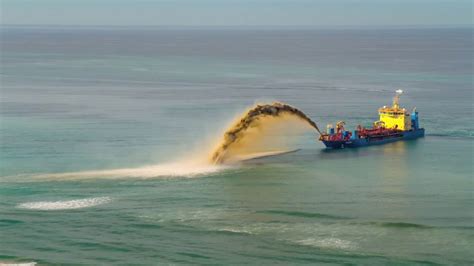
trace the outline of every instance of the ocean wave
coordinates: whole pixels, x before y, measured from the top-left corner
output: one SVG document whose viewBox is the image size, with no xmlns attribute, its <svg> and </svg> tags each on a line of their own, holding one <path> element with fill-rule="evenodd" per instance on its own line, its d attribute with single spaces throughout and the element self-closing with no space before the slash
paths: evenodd
<svg viewBox="0 0 474 266">
<path fill-rule="evenodd" d="M 350 241 L 337 238 L 327 238 L 319 239 L 313 238 L 309 238 L 307 239 L 306 239 L 295 241 L 296 244 L 315 247 L 321 248 L 338 249 L 351 250 L 356 249 L 356 244 Z"/>
<path fill-rule="evenodd" d="M 383 227 L 402 228 L 410 228 L 425 229 L 429 229 L 434 227 L 426 225 L 420 224 L 411 223 L 401 222 L 382 222 L 380 223 L 375 223 L 375 224 Z"/>
<path fill-rule="evenodd" d="M 38 264 L 35 262 L 0 262 L 0 266 L 34 266 Z"/>
<path fill-rule="evenodd" d="M 260 211 L 257 213 L 274 214 L 299 217 L 310 218 L 315 218 L 336 219 L 352 219 L 348 217 L 347 217 L 332 215 L 320 213 L 305 212 L 297 211 L 293 211 L 273 210 L 267 210 L 265 211 Z"/>
<path fill-rule="evenodd" d="M 383 228 L 387 228 L 408 229 L 436 229 L 449 228 L 462 229 L 462 227 L 441 227 L 422 224 L 405 222 L 396 222 L 398 221 L 390 222 L 370 221 L 366 221 L 358 222 L 360 221 L 356 221 L 354 222 L 350 222 L 346 223 L 346 225 L 353 226 L 367 226 Z"/>
<path fill-rule="evenodd" d="M 23 209 L 40 210 L 61 210 L 76 209 L 80 209 L 84 208 L 91 207 L 107 203 L 111 201 L 111 198 L 107 197 L 97 197 L 95 198 L 89 198 L 73 200 L 63 201 L 48 201 L 28 202 L 20 204 L 16 207 Z"/>
<path fill-rule="evenodd" d="M 467 131 L 449 131 L 433 133 L 426 133 L 425 135 L 428 137 L 440 137 L 458 139 L 473 139 L 474 137 L 474 136 L 472 132 L 472 131 L 465 130 Z"/>
<path fill-rule="evenodd" d="M 244 234 L 248 235 L 253 234 L 252 232 L 248 230 L 234 228 L 228 227 L 226 228 L 222 228 L 217 230 L 217 231 L 222 232 L 234 234 Z"/>
</svg>

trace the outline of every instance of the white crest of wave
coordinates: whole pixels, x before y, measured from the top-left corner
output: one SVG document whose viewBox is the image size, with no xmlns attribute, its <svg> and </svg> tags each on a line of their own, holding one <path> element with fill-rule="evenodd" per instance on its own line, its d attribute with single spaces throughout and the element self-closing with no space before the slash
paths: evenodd
<svg viewBox="0 0 474 266">
<path fill-rule="evenodd" d="M 96 206 L 98 205 L 107 203 L 111 201 L 111 198 L 107 197 L 97 197 L 95 198 L 90 198 L 73 200 L 63 201 L 48 201 L 30 202 L 19 204 L 17 207 L 19 208 L 37 210 L 61 210 L 74 209 L 78 209 Z"/>
<path fill-rule="evenodd" d="M 175 177 L 179 176 L 184 177 L 194 177 L 202 175 L 215 173 L 228 167 L 222 166 L 190 161 L 186 162 L 180 162 L 168 163 L 132 168 L 124 168 L 105 170 L 97 170 L 73 172 L 62 173 L 44 174 L 37 175 L 34 177 L 45 179 L 93 179 L 98 178 L 111 179 L 132 177 L 133 178 L 145 178 L 168 177 Z"/>
<path fill-rule="evenodd" d="M 353 242 L 346 240 L 335 238 L 326 238 L 322 239 L 308 238 L 310 239 L 299 240 L 301 241 L 296 241 L 297 244 L 322 248 L 339 249 L 346 249 L 348 250 L 355 249 L 355 245 Z"/>
<path fill-rule="evenodd" d="M 246 234 L 252 234 L 252 232 L 247 230 L 240 229 L 228 227 L 224 228 L 218 229 L 218 231 L 225 232 L 237 233 Z"/>
<path fill-rule="evenodd" d="M 0 266 L 34 266 L 38 264 L 35 262 L 26 262 L 14 263 L 4 262 L 0 262 Z"/>
</svg>

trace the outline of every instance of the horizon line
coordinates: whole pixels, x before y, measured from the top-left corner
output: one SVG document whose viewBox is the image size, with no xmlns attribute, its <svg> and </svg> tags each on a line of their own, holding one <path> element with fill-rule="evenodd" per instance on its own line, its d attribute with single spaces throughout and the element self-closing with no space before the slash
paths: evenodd
<svg viewBox="0 0 474 266">
<path fill-rule="evenodd" d="M 167 29 L 165 28 L 174 29 L 210 29 L 214 28 L 243 29 L 318 29 L 388 29 L 397 29 L 420 28 L 428 29 L 459 28 L 473 28 L 474 24 L 434 24 L 430 25 L 426 24 L 388 25 L 88 25 L 66 24 L 0 24 L 0 27 L 23 28 L 99 28 L 158 28 Z"/>
</svg>

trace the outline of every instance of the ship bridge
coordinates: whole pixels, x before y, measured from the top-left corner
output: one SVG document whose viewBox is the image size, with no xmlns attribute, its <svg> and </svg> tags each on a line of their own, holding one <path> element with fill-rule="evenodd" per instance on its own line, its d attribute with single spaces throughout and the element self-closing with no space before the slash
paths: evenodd
<svg viewBox="0 0 474 266">
<path fill-rule="evenodd" d="M 399 100 L 400 96 L 403 92 L 402 90 L 397 90 L 393 102 L 392 106 L 390 107 L 385 106 L 379 109 L 379 121 L 382 122 L 383 126 L 388 129 L 409 130 L 412 128 L 412 123 L 410 114 L 406 110 L 405 108 L 401 108 L 399 104 Z"/>
</svg>

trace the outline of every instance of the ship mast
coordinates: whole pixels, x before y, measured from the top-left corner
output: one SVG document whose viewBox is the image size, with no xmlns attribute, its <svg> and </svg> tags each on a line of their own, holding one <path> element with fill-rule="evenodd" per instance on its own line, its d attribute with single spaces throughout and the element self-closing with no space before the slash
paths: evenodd
<svg viewBox="0 0 474 266">
<path fill-rule="evenodd" d="M 399 109 L 399 100 L 400 96 L 403 92 L 403 90 L 399 89 L 397 91 L 396 89 L 396 94 L 393 100 L 393 104 L 392 108 L 395 109 Z"/>
</svg>

